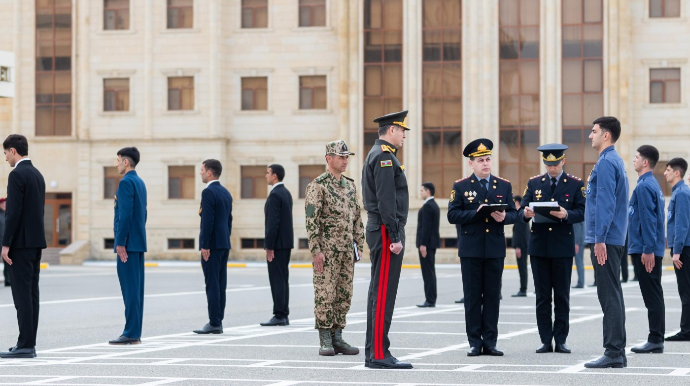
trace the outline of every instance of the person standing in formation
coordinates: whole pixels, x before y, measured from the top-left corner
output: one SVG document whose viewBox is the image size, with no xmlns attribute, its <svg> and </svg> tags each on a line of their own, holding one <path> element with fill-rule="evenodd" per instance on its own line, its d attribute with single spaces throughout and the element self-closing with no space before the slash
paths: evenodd
<svg viewBox="0 0 690 386">
<path fill-rule="evenodd" d="M 437 285 L 435 267 L 435 257 L 437 248 L 440 247 L 440 237 L 439 233 L 440 219 L 440 210 L 434 198 L 435 190 L 435 186 L 430 182 L 424 182 L 420 190 L 421 198 L 425 200 L 418 213 L 418 219 L 416 245 L 418 249 L 421 269 L 424 284 L 425 300 L 422 304 L 416 305 L 421 308 L 435 307 L 437 296 Z"/>
</svg>

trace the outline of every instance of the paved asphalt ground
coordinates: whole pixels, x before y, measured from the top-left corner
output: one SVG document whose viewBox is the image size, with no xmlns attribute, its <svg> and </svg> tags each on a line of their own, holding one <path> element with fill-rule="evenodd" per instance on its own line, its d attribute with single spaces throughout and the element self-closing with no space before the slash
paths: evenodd
<svg viewBox="0 0 690 386">
<path fill-rule="evenodd" d="M 438 269 L 439 298 L 436 309 L 420 309 L 414 306 L 423 301 L 421 276 L 418 269 L 403 269 L 390 336 L 393 355 L 413 363 L 414 370 L 370 370 L 363 367 L 364 355 L 354 356 L 318 357 L 318 335 L 313 328 L 313 294 L 311 269 L 291 269 L 291 325 L 287 327 L 261 327 L 257 324 L 270 318 L 272 305 L 265 268 L 230 268 L 224 335 L 199 336 L 190 332 L 207 322 L 203 278 L 200 267 L 147 267 L 143 344 L 124 347 L 108 346 L 106 342 L 120 335 L 124 323 L 123 306 L 114 266 L 53 266 L 43 270 L 41 277 L 42 304 L 38 341 L 38 358 L 29 360 L 0 360 L 0 384 L 25 385 L 352 385 L 616 385 L 690 385 L 690 343 L 666 343 L 665 354 L 628 354 L 629 365 L 626 369 L 584 370 L 583 363 L 602 354 L 602 317 L 594 288 L 572 290 L 571 328 L 568 343 L 574 354 L 538 354 L 534 352 L 539 343 L 534 314 L 534 297 L 511 298 L 518 288 L 517 270 L 505 270 L 499 329 L 499 348 L 505 351 L 505 357 L 466 357 L 463 308 L 452 302 L 462 296 L 459 265 Z M 356 269 L 355 294 L 344 338 L 361 348 L 364 343 L 366 291 L 368 287 L 369 268 L 362 266 Z M 628 348 L 646 339 L 647 329 L 646 313 L 637 282 L 624 284 L 627 310 Z M 12 347 L 16 340 L 17 326 L 9 288 L 0 287 L 0 347 Z M 676 332 L 680 316 L 680 303 L 673 271 L 664 271 L 664 283 L 668 334 Z M 591 271 L 587 271 L 587 284 L 592 282 Z"/>
</svg>

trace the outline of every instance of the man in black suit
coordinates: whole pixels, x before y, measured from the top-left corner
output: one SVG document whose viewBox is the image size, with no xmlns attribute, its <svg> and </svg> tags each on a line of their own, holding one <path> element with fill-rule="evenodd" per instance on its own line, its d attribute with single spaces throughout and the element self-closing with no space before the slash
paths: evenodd
<svg viewBox="0 0 690 386">
<path fill-rule="evenodd" d="M 206 187 L 202 192 L 202 198 L 199 213 L 201 219 L 199 241 L 202 260 L 201 264 L 205 279 L 206 292 L 208 305 L 209 322 L 202 329 L 192 331 L 198 334 L 223 334 L 223 328 L 222 324 L 226 302 L 227 272 L 227 263 L 231 247 L 230 240 L 232 225 L 232 197 L 225 187 L 221 185 L 218 179 L 222 172 L 222 164 L 216 159 L 207 159 L 202 164 L 200 172 L 202 182 L 207 183 Z"/>
<path fill-rule="evenodd" d="M 439 225 L 440 213 L 438 205 L 434 200 L 435 186 L 430 182 L 423 182 L 421 189 L 421 196 L 425 201 L 418 213 L 418 223 L 417 228 L 416 243 L 419 253 L 420 262 L 424 284 L 425 298 L 425 302 L 416 306 L 420 307 L 435 307 L 437 296 L 437 285 L 435 269 L 435 256 L 437 248 L 440 247 Z"/>
<path fill-rule="evenodd" d="M 512 248 L 514 248 L 516 257 L 520 280 L 520 288 L 518 292 L 511 297 L 526 297 L 527 284 L 528 280 L 527 263 L 528 255 L 528 243 L 530 235 L 530 230 L 528 224 L 522 221 L 517 221 L 513 226 Z M 517 211 L 520 211 L 522 197 L 516 194 L 513 198 Z"/>
<path fill-rule="evenodd" d="M 18 343 L 8 351 L 0 353 L 0 358 L 36 358 L 35 348 L 39 314 L 39 279 L 41 254 L 46 245 L 44 226 L 45 183 L 43 176 L 32 164 L 28 156 L 28 140 L 22 135 L 12 134 L 2 143 L 7 162 L 14 168 L 8 179 L 5 231 L 2 240 L 2 257 L 10 266 L 11 286 L 19 327 Z"/>
<path fill-rule="evenodd" d="M 294 242 L 292 206 L 293 204 L 291 195 L 282 182 L 285 175 L 285 170 L 281 165 L 273 164 L 268 167 L 266 177 L 268 184 L 274 186 L 265 203 L 265 233 L 264 246 L 268 263 L 269 280 L 274 304 L 273 311 L 274 316 L 267 322 L 259 324 L 263 326 L 284 326 L 289 325 L 289 267 L 291 251 L 294 246 Z"/>
</svg>

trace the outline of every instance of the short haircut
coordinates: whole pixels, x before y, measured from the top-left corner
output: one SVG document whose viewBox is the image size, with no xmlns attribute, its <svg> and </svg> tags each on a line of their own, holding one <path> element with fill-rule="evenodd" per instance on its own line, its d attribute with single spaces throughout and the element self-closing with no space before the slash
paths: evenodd
<svg viewBox="0 0 690 386">
<path fill-rule="evenodd" d="M 425 189 L 429 190 L 431 196 L 434 196 L 435 194 L 435 187 L 433 183 L 429 182 L 425 182 L 421 184 Z"/>
<path fill-rule="evenodd" d="M 282 165 L 277 164 L 273 164 L 267 167 L 271 169 L 272 173 L 276 175 L 280 183 L 281 182 L 282 182 L 285 176 L 285 170 Z"/>
<path fill-rule="evenodd" d="M 391 127 L 395 127 L 397 125 L 385 125 L 379 127 L 378 132 L 379 137 L 386 135 L 386 134 Z"/>
<path fill-rule="evenodd" d="M 222 166 L 221 162 L 215 159 L 208 159 L 202 162 L 207 171 L 211 171 L 212 175 L 216 178 L 220 177 L 220 176 L 222 172 Z"/>
<path fill-rule="evenodd" d="M 3 143 L 3 149 L 8 150 L 13 147 L 16 150 L 17 154 L 23 157 L 28 155 L 28 141 L 26 137 L 22 135 L 18 134 L 12 134 L 7 137 Z"/>
<path fill-rule="evenodd" d="M 617 118 L 609 116 L 603 116 L 593 121 L 593 126 L 598 124 L 600 128 L 610 133 L 614 143 L 619 139 L 621 132 L 621 128 L 619 120 Z"/>
<path fill-rule="evenodd" d="M 513 196 L 513 201 L 516 202 L 521 202 L 522 200 L 522 196 L 518 195 L 514 195 L 516 196 Z"/>
<path fill-rule="evenodd" d="M 132 169 L 136 167 L 140 160 L 140 154 L 139 150 L 135 147 L 127 147 L 120 149 L 117 153 L 117 155 L 124 159 L 129 159 Z"/>
<path fill-rule="evenodd" d="M 669 166 L 675 171 L 679 171 L 681 179 L 682 178 L 683 178 L 688 168 L 688 164 L 686 160 L 678 157 L 679 158 L 674 158 L 669 161 L 666 165 L 668 168 Z"/>
<path fill-rule="evenodd" d="M 649 145 L 643 145 L 638 147 L 637 151 L 642 158 L 646 159 L 649 163 L 650 168 L 654 168 L 658 162 L 659 158 L 659 152 L 656 147 Z"/>
</svg>

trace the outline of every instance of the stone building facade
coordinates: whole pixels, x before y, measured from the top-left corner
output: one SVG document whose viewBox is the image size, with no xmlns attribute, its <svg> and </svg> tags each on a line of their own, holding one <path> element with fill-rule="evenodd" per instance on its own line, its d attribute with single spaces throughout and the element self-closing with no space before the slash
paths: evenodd
<svg viewBox="0 0 690 386">
<path fill-rule="evenodd" d="M 464 144 L 480 136 L 495 140 L 496 173 L 512 181 L 516 195 L 521 193 L 528 178 L 543 171 L 536 148 L 540 143 L 563 142 L 571 146 L 565 170 L 585 178 L 596 159 L 587 138 L 591 121 L 602 114 L 618 116 L 624 127 L 618 147 L 623 157 L 631 161 L 637 146 L 649 143 L 660 148 L 662 161 L 678 156 L 690 157 L 688 58 L 690 51 L 689 0 L 281 0 L 0 0 L 0 50 L 15 52 L 15 98 L 0 100 L 0 136 L 21 132 L 30 139 L 30 156 L 45 176 L 49 192 L 46 214 L 47 239 L 55 248 L 86 240 L 91 258 L 112 259 L 113 192 L 118 180 L 112 169 L 118 148 L 135 145 L 143 153 L 137 169 L 149 188 L 148 257 L 158 259 L 198 259 L 198 206 L 203 185 L 197 171 L 202 160 L 215 157 L 225 165 L 221 181 L 235 198 L 232 260 L 261 260 L 266 166 L 277 162 L 286 168 L 285 186 L 293 193 L 296 245 L 294 259 L 308 259 L 301 194 L 307 182 L 324 170 L 324 143 L 343 138 L 355 152 L 347 174 L 359 181 L 363 159 L 375 136 L 372 117 L 407 108 L 410 131 L 402 153 L 412 196 L 407 240 L 414 240 L 417 209 L 423 204 L 417 190 L 422 181 L 434 181 L 441 210 L 445 211 L 452 182 L 471 173 L 461 153 Z M 437 254 L 440 261 L 455 261 L 455 228 L 442 221 L 443 250 Z M 10 166 L 0 165 L 0 188 L 5 186 Z M 413 247 L 407 249 L 405 260 L 417 261 Z M 628 173 L 632 185 L 636 180 L 630 162 Z"/>
</svg>

